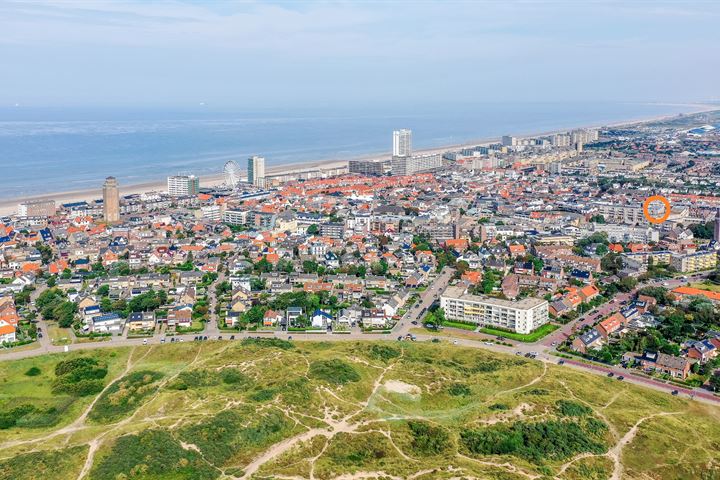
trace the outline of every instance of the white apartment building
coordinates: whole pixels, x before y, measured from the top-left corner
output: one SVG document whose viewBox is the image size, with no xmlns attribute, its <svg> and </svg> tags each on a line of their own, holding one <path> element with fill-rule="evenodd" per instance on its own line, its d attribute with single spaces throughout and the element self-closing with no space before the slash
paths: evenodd
<svg viewBox="0 0 720 480">
<path fill-rule="evenodd" d="M 632 227 L 623 225 L 611 224 L 592 224 L 592 232 L 602 232 L 607 233 L 609 242 L 625 242 L 642 243 L 659 242 L 659 231 L 650 227 Z"/>
<path fill-rule="evenodd" d="M 175 197 L 193 195 L 197 195 L 199 192 L 199 178 L 194 175 L 176 175 L 167 177 L 167 185 L 168 195 Z"/>
<path fill-rule="evenodd" d="M 412 174 L 426 171 L 442 167 L 443 163 L 442 156 L 441 154 L 431 154 L 429 155 L 405 156 L 393 156 L 392 161 L 392 175 L 397 176 L 412 175 Z"/>
<path fill-rule="evenodd" d="M 548 302 L 542 299 L 534 298 L 526 298 L 516 301 L 506 300 L 467 294 L 463 287 L 449 286 L 441 296 L 441 306 L 444 310 L 446 319 L 485 326 L 497 327 L 523 334 L 529 333 L 548 322 L 549 318 L 548 307 Z"/>
<path fill-rule="evenodd" d="M 207 206 L 203 206 L 200 210 L 201 214 L 201 218 L 212 221 L 220 221 L 223 217 L 223 207 L 219 205 L 211 205 Z"/>
<path fill-rule="evenodd" d="M 226 210 L 223 215 L 223 221 L 231 225 L 246 225 L 248 218 L 248 211 L 234 210 Z"/>
<path fill-rule="evenodd" d="M 393 131 L 393 148 L 392 152 L 393 156 L 404 157 L 412 155 L 412 134 L 411 130 L 407 129 L 403 129 L 399 130 Z"/>
<path fill-rule="evenodd" d="M 248 164 L 247 168 L 248 172 L 248 182 L 258 187 L 265 187 L 265 161 L 264 157 L 257 156 L 253 156 L 248 159 Z"/>
</svg>

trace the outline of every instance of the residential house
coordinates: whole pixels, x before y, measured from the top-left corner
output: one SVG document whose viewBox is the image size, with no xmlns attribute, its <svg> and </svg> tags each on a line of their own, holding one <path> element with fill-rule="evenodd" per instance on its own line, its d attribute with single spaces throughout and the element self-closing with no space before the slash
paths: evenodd
<svg viewBox="0 0 720 480">
<path fill-rule="evenodd" d="M 597 329 L 592 329 L 587 332 L 575 338 L 572 343 L 572 347 L 574 350 L 584 354 L 587 353 L 591 350 L 595 350 L 600 348 L 603 342 L 603 337 Z"/>
</svg>

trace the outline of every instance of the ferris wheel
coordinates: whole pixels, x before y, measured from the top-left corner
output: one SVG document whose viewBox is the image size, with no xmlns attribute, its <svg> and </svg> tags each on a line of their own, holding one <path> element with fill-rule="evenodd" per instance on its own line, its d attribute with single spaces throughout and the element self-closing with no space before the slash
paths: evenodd
<svg viewBox="0 0 720 480">
<path fill-rule="evenodd" d="M 240 169 L 237 163 L 233 160 L 228 160 L 225 164 L 223 168 L 223 174 L 225 183 L 228 187 L 235 188 L 240 180 Z"/>
</svg>

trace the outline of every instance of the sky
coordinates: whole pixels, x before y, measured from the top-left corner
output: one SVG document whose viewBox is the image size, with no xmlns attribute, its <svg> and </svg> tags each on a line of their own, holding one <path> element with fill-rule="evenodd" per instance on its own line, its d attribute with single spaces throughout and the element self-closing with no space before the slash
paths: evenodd
<svg viewBox="0 0 720 480">
<path fill-rule="evenodd" d="M 248 107 L 401 105 L 446 102 L 568 101 L 699 102 L 719 99 L 720 55 L 720 1 L 661 1 L 426 1 L 188 1 L 2 0 L 0 8 L 0 106 L 198 106 Z"/>
</svg>

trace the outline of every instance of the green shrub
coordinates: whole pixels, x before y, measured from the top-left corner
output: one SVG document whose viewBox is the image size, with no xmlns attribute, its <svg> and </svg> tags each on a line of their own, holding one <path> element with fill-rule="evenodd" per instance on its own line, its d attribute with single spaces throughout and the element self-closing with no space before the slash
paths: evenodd
<svg viewBox="0 0 720 480">
<path fill-rule="evenodd" d="M 384 361 L 386 362 L 394 358 L 399 357 L 401 353 L 400 350 L 391 346 L 382 344 L 373 344 L 370 349 L 369 352 L 370 357 L 375 359 Z"/>
<path fill-rule="evenodd" d="M 460 436 L 462 445 L 471 453 L 479 455 L 514 455 L 539 464 L 546 459 L 557 460 L 565 459 L 580 453 L 586 453 L 600 454 L 606 451 L 605 445 L 590 438 L 579 424 L 571 421 L 552 421 L 533 423 L 516 422 L 510 426 L 499 425 L 488 428 L 462 430 Z"/>
<path fill-rule="evenodd" d="M 168 388 L 178 390 L 186 390 L 189 388 L 198 388 L 218 385 L 222 379 L 213 371 L 200 369 L 195 370 L 181 371 L 176 377 L 168 386 Z"/>
<path fill-rule="evenodd" d="M 433 426 L 426 422 L 412 420 L 407 423 L 413 438 L 412 443 L 412 448 L 423 454 L 439 454 L 446 450 L 450 445 L 450 438 L 448 433 L 444 428 Z"/>
<path fill-rule="evenodd" d="M 60 377 L 61 378 L 54 380 L 52 392 L 56 394 L 63 393 L 73 396 L 78 396 L 78 397 L 95 395 L 103 390 L 104 386 L 104 380 L 88 379 L 83 379 L 74 381 L 68 378 Z"/>
<path fill-rule="evenodd" d="M 362 468 L 375 461 L 380 461 L 387 456 L 388 445 L 385 437 L 375 434 L 369 434 L 358 437 L 342 432 L 336 435 L 327 451 L 328 457 L 336 464 L 351 467 Z"/>
<path fill-rule="evenodd" d="M 494 411 L 503 410 L 509 410 L 509 406 L 505 404 L 501 403 L 497 403 L 493 404 L 488 407 L 489 409 Z"/>
<path fill-rule="evenodd" d="M 26 480 L 49 479 L 76 478 L 79 473 L 77 459 L 86 457 L 87 446 L 76 446 L 67 449 L 38 451 L 16 455 L 0 460 L 0 480 Z"/>
<path fill-rule="evenodd" d="M 247 337 L 242 340 L 241 344 L 244 346 L 255 346 L 267 348 L 272 347 L 278 348 L 282 349 L 287 350 L 295 348 L 292 342 L 277 338 L 257 338 Z"/>
<path fill-rule="evenodd" d="M 351 364 L 339 359 L 321 360 L 314 361 L 310 364 L 309 375 L 313 378 L 330 383 L 338 385 L 342 385 L 347 383 L 359 381 L 361 378 L 359 374 Z"/>
<path fill-rule="evenodd" d="M 468 385 L 461 383 L 452 383 L 448 388 L 448 393 L 453 396 L 467 396 L 472 393 L 470 388 Z"/>
<path fill-rule="evenodd" d="M 146 430 L 134 435 L 126 435 L 118 438 L 112 446 L 112 454 L 105 456 L 95 465 L 91 471 L 90 477 L 95 480 L 114 480 L 130 478 L 164 478 L 176 480 L 211 480 L 217 478 L 220 473 L 217 469 L 207 464 L 198 453 L 190 449 L 184 449 L 180 444 L 169 432 L 157 430 Z"/>
<path fill-rule="evenodd" d="M 579 403 L 567 400 L 559 400 L 555 403 L 558 409 L 561 416 L 568 416 L 579 417 L 588 415 L 592 413 L 592 409 L 586 406 Z"/>
<path fill-rule="evenodd" d="M 222 465 L 239 452 L 245 452 L 251 449 L 259 450 L 279 441 L 291 430 L 293 425 L 281 412 L 274 410 L 261 414 L 253 412 L 247 412 L 247 416 L 237 410 L 225 410 L 197 424 L 184 427 L 179 432 L 180 439 L 197 446 L 207 460 L 216 465 Z"/>
<path fill-rule="evenodd" d="M 271 400 L 276 396 L 277 390 L 270 388 L 266 388 L 253 392 L 249 397 L 249 399 L 256 402 L 263 402 Z"/>
<path fill-rule="evenodd" d="M 587 419 L 586 428 L 590 433 L 595 435 L 600 436 L 604 435 L 608 430 L 608 426 L 603 422 L 595 418 L 591 417 Z"/>
<path fill-rule="evenodd" d="M 107 366 L 96 359 L 88 357 L 81 357 L 59 362 L 56 366 L 55 371 L 56 379 L 53 381 L 52 390 L 54 394 L 65 394 L 78 397 L 94 395 L 102 391 L 104 387 L 104 379 L 107 375 Z"/>
<path fill-rule="evenodd" d="M 40 369 L 38 367 L 34 366 L 33 366 L 25 372 L 25 375 L 31 377 L 38 376 L 42 373 Z"/>
<path fill-rule="evenodd" d="M 105 390 L 94 405 L 88 416 L 92 420 L 104 423 L 112 422 L 139 408 L 144 399 L 157 391 L 158 386 L 157 382 L 164 376 L 160 372 L 144 370 L 131 373 L 116 381 Z"/>
<path fill-rule="evenodd" d="M 220 375 L 223 383 L 230 385 L 248 384 L 252 382 L 248 377 L 238 370 L 233 368 L 228 368 L 221 370 Z"/>
<path fill-rule="evenodd" d="M 549 395 L 550 392 L 548 390 L 539 388 L 534 388 L 523 392 L 528 395 L 539 396 L 544 396 Z"/>
</svg>

